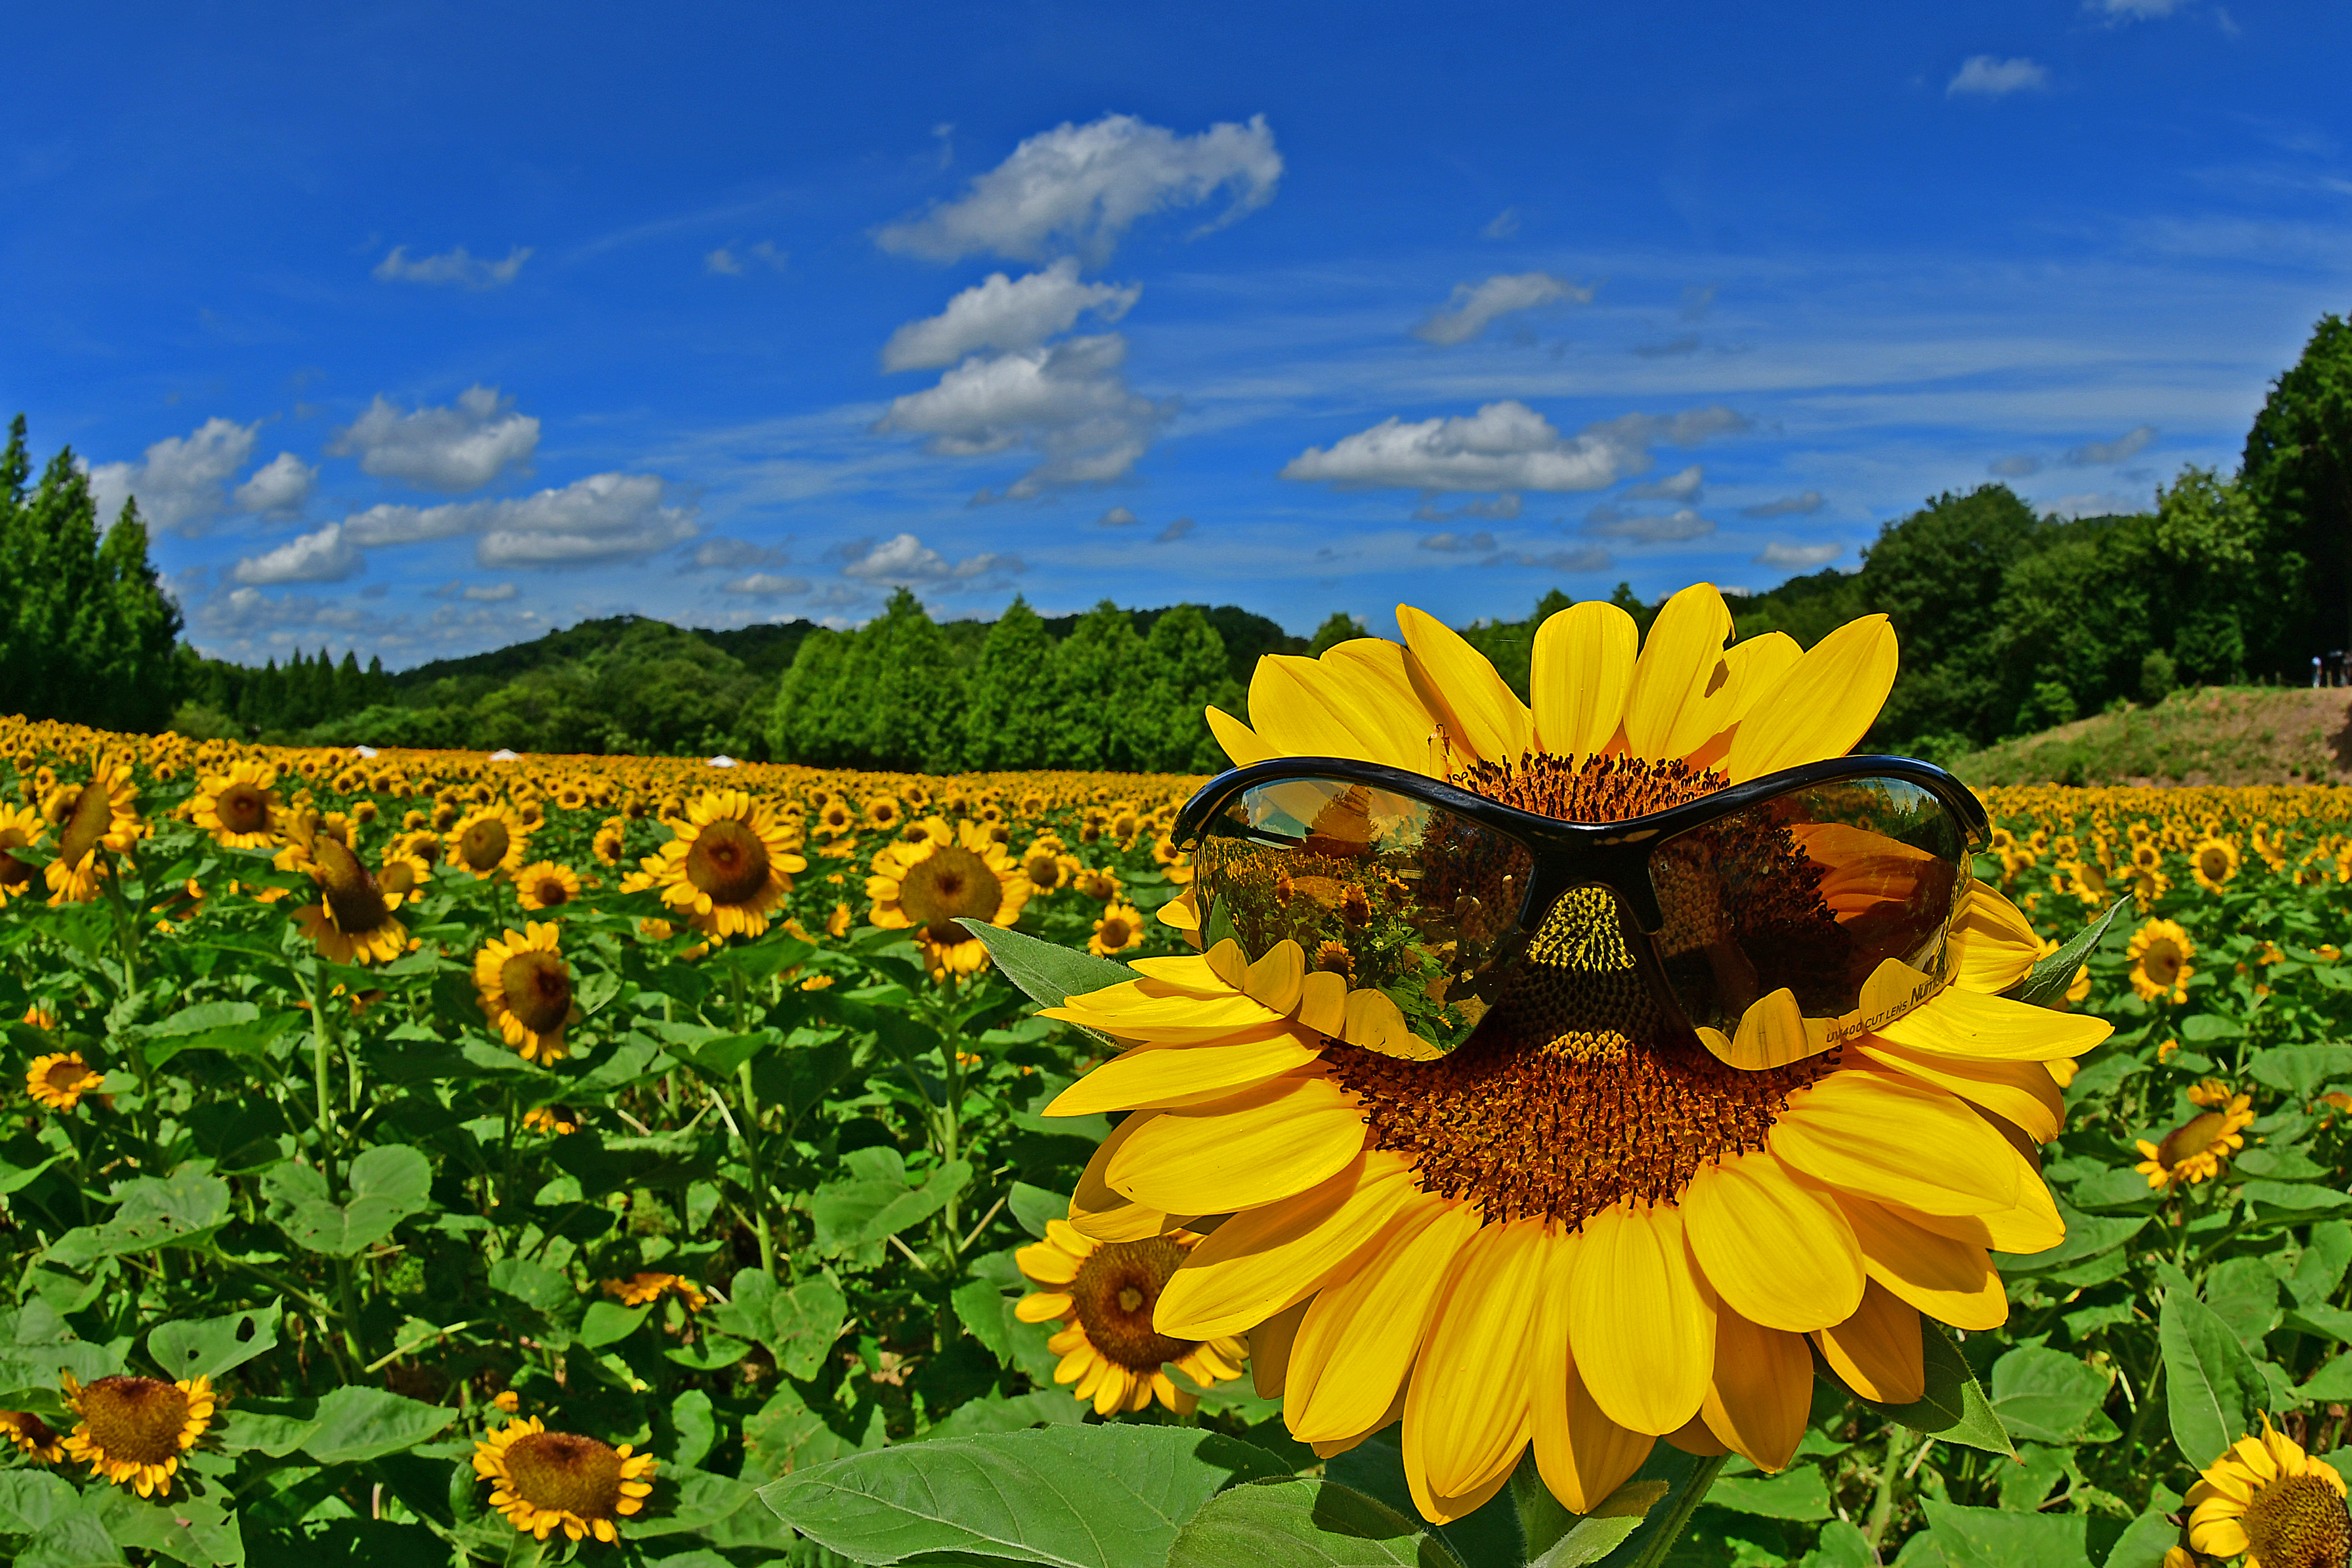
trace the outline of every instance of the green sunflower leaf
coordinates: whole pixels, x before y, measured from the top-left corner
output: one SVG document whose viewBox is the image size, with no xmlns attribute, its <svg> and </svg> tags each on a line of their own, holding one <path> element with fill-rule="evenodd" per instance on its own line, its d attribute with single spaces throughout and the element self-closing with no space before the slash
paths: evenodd
<svg viewBox="0 0 2352 1568">
<path fill-rule="evenodd" d="M 169 1379 L 183 1380 L 198 1376 L 214 1377 L 276 1347 L 279 1303 L 275 1300 L 267 1307 L 197 1321 L 166 1322 L 150 1331 L 146 1342 L 149 1356 Z"/>
<path fill-rule="evenodd" d="M 1240 1484 L 1211 1499 L 1179 1532 L 1166 1557 L 1167 1568 L 1221 1568 L 1244 1562 L 1271 1568 L 1457 1568 L 1461 1560 L 1416 1521 L 1353 1489 L 1328 1480 L 1279 1479 Z"/>
<path fill-rule="evenodd" d="M 2014 1451 L 2004 1425 L 1955 1344 L 1941 1326 L 1923 1321 L 1925 1388 L 1920 1400 L 1900 1407 L 1863 1401 L 1890 1419 L 1918 1433 L 1968 1447 L 2014 1457 Z"/>
<path fill-rule="evenodd" d="M 997 966 L 1024 993 L 1044 1006 L 1058 1006 L 1069 996 L 1138 979 L 1141 976 L 1124 964 L 967 917 L 956 921 L 986 945 Z"/>
<path fill-rule="evenodd" d="M 2165 1395 L 2171 1431 L 2177 1447 L 2191 1467 L 2200 1469 L 2213 1463 L 2222 1451 L 2254 1426 L 2270 1404 L 2270 1386 L 2259 1364 L 2227 1322 L 2188 1290 L 2176 1287 L 2166 1291 L 2159 1316 L 2159 1342 L 2166 1376 Z"/>
<path fill-rule="evenodd" d="M 2054 1007 L 2060 1004 L 2077 972 L 2101 942 L 2117 915 L 2133 900 L 2127 897 L 2120 899 L 2054 952 L 2037 962 L 2024 980 L 2006 994 L 2011 997 L 2037 1006 Z"/>
</svg>

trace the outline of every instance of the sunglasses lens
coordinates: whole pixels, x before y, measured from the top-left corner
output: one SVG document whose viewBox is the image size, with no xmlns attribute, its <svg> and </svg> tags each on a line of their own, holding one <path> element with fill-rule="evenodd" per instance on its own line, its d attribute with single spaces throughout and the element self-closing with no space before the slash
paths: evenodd
<svg viewBox="0 0 2352 1568">
<path fill-rule="evenodd" d="M 1862 1007 L 1865 984 L 1888 959 L 1939 978 L 1947 932 L 1961 895 L 1966 863 L 1962 826 L 1933 793 L 1902 779 L 1866 776 L 1795 790 L 1667 840 L 1652 856 L 1651 872 L 1665 922 L 1657 942 L 1669 984 L 1691 1024 L 1731 1032 L 1757 1000 L 1787 987 L 1807 1018 L 1843 1019 Z"/>
<path fill-rule="evenodd" d="M 1475 1026 L 1518 942 L 1517 919 L 1528 888 L 1530 857 L 1522 845 L 1454 813 L 1406 795 L 1342 780 L 1302 778 L 1259 784 L 1236 795 L 1205 824 L 1195 855 L 1195 889 L 1211 936 L 1228 929 L 1253 959 L 1286 939 L 1300 944 L 1307 969 L 1340 972 L 1353 989 L 1380 991 L 1396 1004 L 1410 1029 L 1438 1048 L 1451 1050 Z"/>
</svg>

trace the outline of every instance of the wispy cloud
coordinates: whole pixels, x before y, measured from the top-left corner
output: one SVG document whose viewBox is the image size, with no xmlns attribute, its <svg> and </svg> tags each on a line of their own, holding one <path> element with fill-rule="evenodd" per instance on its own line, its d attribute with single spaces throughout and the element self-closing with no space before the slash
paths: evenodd
<svg viewBox="0 0 2352 1568">
<path fill-rule="evenodd" d="M 502 261 L 474 258 L 462 244 L 443 254 L 410 258 L 405 246 L 395 246 L 373 270 L 372 275 L 380 281 L 456 286 L 475 289 L 495 289 L 511 283 L 533 252 L 533 247 L 515 246 Z"/>
<path fill-rule="evenodd" d="M 1999 98 L 2027 90 L 2047 90 L 2049 79 L 2047 68 L 2028 58 L 2000 58 L 1990 55 L 1979 55 L 1969 58 L 1947 85 L 1947 97 L 1966 95 Z"/>
</svg>

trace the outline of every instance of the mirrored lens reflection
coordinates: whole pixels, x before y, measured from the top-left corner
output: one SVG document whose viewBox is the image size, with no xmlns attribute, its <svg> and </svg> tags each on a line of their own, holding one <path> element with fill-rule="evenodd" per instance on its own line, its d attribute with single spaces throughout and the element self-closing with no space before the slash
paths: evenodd
<svg viewBox="0 0 2352 1568">
<path fill-rule="evenodd" d="M 1948 808 L 1924 787 L 1889 777 L 1833 782 L 1777 797 L 1665 842 L 1652 857 L 1651 872 L 1665 921 L 1657 944 L 1670 984 L 1691 1024 L 1730 1032 L 1751 1004 L 1779 988 L 1789 987 L 1808 1017 L 1836 1018 L 1858 1009 L 1864 981 L 1890 957 L 1932 976 L 1937 974 L 1965 866 L 1962 831 Z"/>
<path fill-rule="evenodd" d="M 1351 988 L 1380 990 L 1396 1003 L 1412 1030 L 1444 1050 L 1459 1044 L 1483 1014 L 1517 942 L 1517 916 L 1527 888 L 1530 859 L 1523 846 L 1453 813 L 1398 794 L 1341 780 L 1303 779 L 1262 784 L 1241 794 L 1209 821 L 1195 854 L 1196 891 L 1205 917 L 1224 919 L 1253 959 L 1286 939 L 1299 942 L 1308 969 L 1341 972 Z"/>
</svg>

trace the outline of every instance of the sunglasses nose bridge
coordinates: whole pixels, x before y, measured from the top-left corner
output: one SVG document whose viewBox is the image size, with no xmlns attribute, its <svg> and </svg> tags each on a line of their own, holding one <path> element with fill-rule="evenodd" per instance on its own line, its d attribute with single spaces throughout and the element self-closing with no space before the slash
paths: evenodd
<svg viewBox="0 0 2352 1568">
<path fill-rule="evenodd" d="M 1582 853 L 1573 858 L 1549 858 L 1539 863 L 1533 877 L 1521 923 L 1530 934 L 1540 930 L 1559 900 L 1574 888 L 1598 886 L 1610 889 L 1635 931 L 1653 935 L 1664 928 L 1663 910 L 1648 870 L 1647 846 L 1595 858 Z"/>
</svg>

